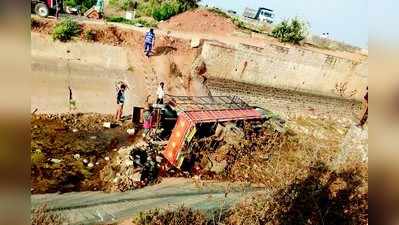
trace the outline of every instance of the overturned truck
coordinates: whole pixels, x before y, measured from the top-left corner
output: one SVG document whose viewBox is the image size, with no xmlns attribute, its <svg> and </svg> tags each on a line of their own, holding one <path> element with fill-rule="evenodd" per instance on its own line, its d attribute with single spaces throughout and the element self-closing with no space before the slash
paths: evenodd
<svg viewBox="0 0 399 225">
<path fill-rule="evenodd" d="M 178 113 L 177 120 L 169 138 L 168 142 L 162 153 L 165 159 L 173 166 L 179 168 L 192 156 L 192 150 L 194 144 L 193 139 L 197 140 L 209 137 L 213 135 L 218 135 L 218 125 L 222 123 L 229 122 L 235 123 L 238 127 L 242 127 L 245 121 L 260 124 L 272 118 L 272 113 L 262 108 L 250 106 L 242 100 L 236 96 L 169 96 L 168 106 Z M 281 123 L 285 122 L 281 120 L 277 120 Z"/>
<path fill-rule="evenodd" d="M 156 130 L 158 131 L 156 137 L 158 146 L 154 147 L 153 141 L 150 148 L 158 149 L 153 154 L 152 160 L 157 164 L 159 169 L 156 173 L 160 175 L 169 173 L 169 171 L 177 171 L 193 174 L 200 173 L 204 169 L 200 162 L 205 160 L 199 149 L 204 149 L 202 145 L 208 141 L 214 141 L 216 145 L 220 142 L 223 131 L 227 124 L 233 124 L 234 128 L 238 130 L 249 124 L 253 129 L 273 119 L 278 126 L 283 127 L 284 121 L 276 116 L 270 111 L 257 107 L 250 106 L 245 102 L 236 96 L 174 96 L 168 95 L 166 99 L 166 104 L 156 106 L 157 116 Z M 132 157 L 136 157 L 139 160 L 137 149 Z M 147 148 L 146 151 L 152 151 Z"/>
</svg>

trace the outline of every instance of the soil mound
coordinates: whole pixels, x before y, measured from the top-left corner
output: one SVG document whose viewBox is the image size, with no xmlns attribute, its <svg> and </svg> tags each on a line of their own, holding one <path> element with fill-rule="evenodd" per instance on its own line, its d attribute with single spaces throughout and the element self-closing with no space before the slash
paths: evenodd
<svg viewBox="0 0 399 225">
<path fill-rule="evenodd" d="M 222 16 L 210 11 L 202 9 L 197 9 L 199 10 L 188 11 L 173 17 L 165 22 L 160 23 L 158 27 L 162 29 L 179 31 L 188 32 L 203 33 L 207 33 L 221 35 L 227 35 L 232 34 L 235 30 L 235 26 L 230 19 Z"/>
</svg>

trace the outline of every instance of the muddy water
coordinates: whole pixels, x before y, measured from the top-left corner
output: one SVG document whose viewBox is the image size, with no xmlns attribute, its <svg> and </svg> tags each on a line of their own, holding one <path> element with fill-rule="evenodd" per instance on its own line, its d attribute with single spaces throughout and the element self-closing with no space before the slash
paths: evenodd
<svg viewBox="0 0 399 225">
<path fill-rule="evenodd" d="M 135 138 L 128 135 L 126 130 L 132 126 L 131 122 L 126 122 L 117 127 L 109 129 L 103 127 L 103 122 L 112 121 L 112 115 L 90 114 L 65 114 L 63 115 L 41 115 L 33 116 L 31 122 L 31 159 L 32 163 L 31 170 L 32 193 L 65 192 L 71 191 L 102 190 L 103 184 L 100 178 L 100 172 L 111 160 L 115 153 L 114 149 L 132 144 Z"/>
</svg>

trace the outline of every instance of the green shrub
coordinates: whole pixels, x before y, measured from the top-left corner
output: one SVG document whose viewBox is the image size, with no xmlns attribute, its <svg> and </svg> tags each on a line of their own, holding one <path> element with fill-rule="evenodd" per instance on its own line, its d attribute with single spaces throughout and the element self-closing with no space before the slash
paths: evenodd
<svg viewBox="0 0 399 225">
<path fill-rule="evenodd" d="M 198 4 L 198 0 L 170 0 L 162 1 L 152 0 L 148 0 L 150 1 L 140 2 L 142 3 L 138 4 L 138 8 L 137 11 L 139 16 L 148 16 L 152 17 L 158 21 L 165 20 L 166 20 L 173 16 L 188 10 L 190 10 L 198 7 L 197 2 Z"/>
<path fill-rule="evenodd" d="M 237 18 L 232 18 L 232 22 L 239 28 L 241 28 L 245 29 L 246 27 L 244 23 L 244 22 Z"/>
<path fill-rule="evenodd" d="M 31 162 L 32 166 L 35 166 L 40 167 L 41 165 L 41 164 L 45 163 L 46 158 L 44 154 L 39 150 L 34 151 L 36 152 L 31 153 Z"/>
<path fill-rule="evenodd" d="M 178 2 L 180 6 L 180 12 L 183 12 L 189 10 L 194 9 L 198 7 L 198 2 L 200 2 L 200 0 L 176 0 L 176 2 Z"/>
<path fill-rule="evenodd" d="M 139 23 L 143 25 L 145 27 L 157 27 L 157 21 L 153 20 L 155 19 L 147 18 L 136 18 L 138 19 L 134 19 L 131 23 L 135 25 L 135 24 Z"/>
<path fill-rule="evenodd" d="M 86 11 L 96 4 L 97 0 L 64 0 L 64 4 L 67 6 L 74 7 L 81 7 L 81 11 L 84 12 Z"/>
<path fill-rule="evenodd" d="M 166 20 L 175 15 L 179 13 L 181 5 L 176 1 L 172 1 L 170 2 L 164 2 L 157 8 L 155 8 L 152 14 L 152 17 L 158 21 L 165 20 Z"/>
<path fill-rule="evenodd" d="M 112 7 L 122 10 L 131 10 L 136 9 L 138 5 L 138 1 L 134 0 L 110 0 L 109 3 Z"/>
<path fill-rule="evenodd" d="M 138 16 L 152 16 L 153 10 L 155 8 L 159 6 L 159 2 L 155 0 L 148 0 L 150 1 L 140 3 L 138 6 L 137 11 Z"/>
<path fill-rule="evenodd" d="M 112 17 L 108 17 L 105 19 L 109 22 L 113 22 L 122 23 L 126 24 L 135 25 L 138 23 L 142 24 L 145 27 L 157 27 L 157 23 L 154 19 L 148 18 L 137 18 L 133 20 L 128 20 L 123 17 L 117 16 L 110 16 Z"/>
<path fill-rule="evenodd" d="M 125 23 L 126 23 L 130 20 L 126 20 L 124 17 L 118 16 L 109 16 L 111 17 L 106 17 L 106 21 L 109 22 Z"/>
<path fill-rule="evenodd" d="M 81 28 L 79 24 L 75 21 L 70 18 L 66 18 L 56 24 L 53 30 L 52 35 L 53 40 L 59 40 L 63 42 L 64 42 L 68 41 L 72 39 L 72 37 L 79 35 L 81 32 Z"/>
<path fill-rule="evenodd" d="M 280 41 L 284 42 L 288 42 L 292 43 L 297 44 L 305 38 L 308 32 L 308 29 L 307 24 L 297 18 L 296 18 L 289 20 L 285 20 L 280 23 L 277 25 L 275 27 L 272 31 L 272 36 L 279 39 Z"/>
</svg>

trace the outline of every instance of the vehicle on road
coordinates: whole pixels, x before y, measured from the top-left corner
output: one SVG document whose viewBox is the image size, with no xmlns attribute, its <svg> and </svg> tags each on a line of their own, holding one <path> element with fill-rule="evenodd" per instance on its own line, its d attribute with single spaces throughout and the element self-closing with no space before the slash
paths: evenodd
<svg viewBox="0 0 399 225">
<path fill-rule="evenodd" d="M 256 20 L 263 22 L 272 23 L 274 22 L 274 15 L 275 17 L 273 10 L 266 8 L 261 7 L 257 10 L 250 8 L 246 7 L 243 14 L 244 17 Z"/>
<path fill-rule="evenodd" d="M 50 15 L 54 15 L 56 11 L 56 0 L 31 0 L 31 10 L 36 14 L 41 17 L 46 17 Z M 62 0 L 58 0 L 61 5 L 61 9 L 62 8 L 63 2 Z"/>
</svg>

